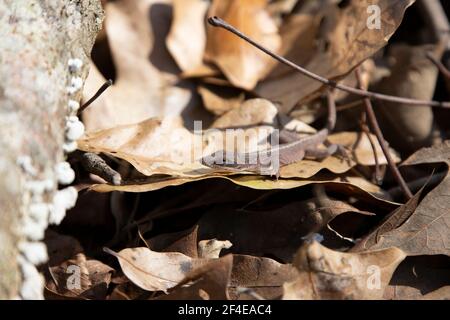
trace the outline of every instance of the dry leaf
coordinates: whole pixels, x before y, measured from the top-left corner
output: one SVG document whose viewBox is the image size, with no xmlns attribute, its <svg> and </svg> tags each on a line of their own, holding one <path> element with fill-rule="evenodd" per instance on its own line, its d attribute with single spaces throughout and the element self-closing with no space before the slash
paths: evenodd
<svg viewBox="0 0 450 320">
<path fill-rule="evenodd" d="M 251 297 L 238 291 L 239 288 L 247 288 L 267 300 L 279 298 L 282 294 L 283 290 L 283 284 L 296 278 L 298 274 L 297 270 L 290 264 L 282 264 L 270 258 L 258 257 L 254 257 L 246 255 L 234 255 L 233 263 L 233 267 L 229 289 L 229 294 L 232 299 L 249 299 Z"/>
<path fill-rule="evenodd" d="M 210 209 L 198 222 L 198 239 L 207 239 L 214 237 L 230 240 L 233 245 L 232 249 L 234 253 L 247 254 L 259 256 L 271 256 L 286 262 L 290 262 L 293 255 L 304 241 L 305 237 L 314 233 L 320 233 L 335 217 L 347 212 L 354 212 L 360 214 L 369 214 L 366 212 L 362 212 L 356 208 L 341 201 L 326 199 L 307 199 L 303 201 L 295 201 L 288 198 L 285 204 L 276 205 L 270 202 L 264 207 L 265 201 L 260 204 L 261 208 L 248 208 L 237 210 L 232 205 L 220 204 Z M 263 237 L 260 235 L 268 235 Z"/>
<path fill-rule="evenodd" d="M 259 197 L 264 191 L 255 190 L 246 188 L 240 188 L 224 179 L 211 181 L 205 180 L 197 182 L 194 187 L 189 185 L 185 185 L 179 188 L 170 188 L 174 193 L 165 193 L 169 190 L 161 190 L 160 194 L 165 194 L 164 198 L 155 194 L 160 203 L 145 217 L 152 219 L 177 214 L 182 214 L 187 211 L 194 210 L 216 204 L 225 204 L 230 202 L 230 198 L 234 202 L 245 202 L 251 199 Z M 155 251 L 161 251 L 161 249 L 155 249 Z M 197 241 L 195 241 L 195 248 L 197 245 Z"/>
<path fill-rule="evenodd" d="M 78 254 L 85 252 L 78 240 L 73 237 L 65 235 L 62 235 L 51 230 L 47 230 L 44 241 L 47 247 L 49 258 L 48 264 L 50 267 L 57 266 L 75 256 Z"/>
<path fill-rule="evenodd" d="M 48 248 L 49 259 L 48 264 L 48 268 L 45 272 L 46 284 L 45 288 L 46 290 L 45 294 L 48 299 L 73 298 L 82 299 L 105 299 L 114 269 L 97 260 L 86 257 L 83 249 L 78 241 L 72 237 L 58 234 L 52 231 L 47 231 L 45 242 Z"/>
<path fill-rule="evenodd" d="M 303 18 L 293 24 L 302 26 L 298 33 L 299 38 L 295 38 L 296 34 L 289 34 L 292 43 L 302 42 L 305 33 L 309 34 L 304 45 L 298 47 L 291 44 L 292 48 L 285 49 L 287 57 L 295 57 L 294 61 L 315 73 L 330 79 L 337 79 L 346 75 L 362 62 L 371 56 L 386 44 L 401 23 L 405 11 L 415 0 L 360 0 L 351 2 L 341 10 L 335 5 L 328 7 L 322 22 L 322 10 L 317 18 Z M 285 113 L 291 110 L 294 105 L 311 95 L 321 88 L 322 84 L 292 70 L 279 76 L 269 76 L 268 80 L 259 84 L 255 91 L 261 96 L 273 101 L 278 101 L 281 105 L 280 110 Z M 367 24 L 371 15 L 367 10 L 370 5 L 378 5 L 381 10 L 381 29 L 368 28 Z M 304 47 L 311 48 L 311 40 L 317 38 L 322 41 L 322 45 L 316 45 L 314 52 L 310 49 L 305 52 Z M 285 28 L 286 32 L 291 33 L 290 28 Z M 291 19 L 300 19 L 295 17 Z"/>
<path fill-rule="evenodd" d="M 181 70 L 185 72 L 196 68 L 202 65 L 203 56 L 206 45 L 205 16 L 208 6 L 208 2 L 201 0 L 173 0 L 173 20 L 170 33 L 166 39 L 166 44 L 172 56 L 173 56 Z"/>
<path fill-rule="evenodd" d="M 399 266 L 395 272 L 388 287 L 385 292 L 384 298 L 391 300 L 414 300 L 431 299 L 432 297 L 441 299 L 445 297 L 449 298 L 448 293 L 445 292 L 450 284 L 450 257 L 439 255 L 434 256 L 425 256 L 407 257 Z M 443 289 L 442 295 L 439 295 L 439 288 Z"/>
<path fill-rule="evenodd" d="M 280 31 L 279 32 L 282 39 L 282 44 L 279 50 L 279 54 L 300 65 L 305 65 L 312 57 L 316 53 L 317 47 L 316 41 L 317 42 L 319 27 L 325 13 L 325 10 L 324 10 L 314 14 L 308 13 L 298 13 L 288 16 L 280 27 Z M 273 59 L 268 62 L 268 67 L 271 71 L 267 78 L 261 82 L 264 83 L 285 75 L 288 73 L 292 73 L 292 69 L 284 64 L 280 64 L 275 60 Z"/>
<path fill-rule="evenodd" d="M 401 226 L 414 212 L 417 208 L 423 189 L 417 193 L 405 204 L 398 208 L 385 218 L 374 230 L 358 242 L 351 250 L 355 252 L 367 250 L 374 246 L 378 243 L 380 237 L 385 233 L 393 230 Z"/>
<path fill-rule="evenodd" d="M 262 143 L 272 132 L 273 128 L 269 126 L 262 126 L 227 132 L 220 130 L 214 130 L 202 131 L 200 126 L 197 132 L 192 133 L 182 126 L 181 118 L 176 117 L 167 117 L 163 119 L 151 119 L 132 125 L 126 125 L 86 134 L 78 143 L 79 149 L 87 152 L 104 153 L 128 161 L 141 173 L 148 176 L 159 174 L 190 177 L 197 177 L 215 173 L 217 170 L 203 166 L 200 162 L 200 159 L 217 151 L 226 149 L 226 142 L 236 142 L 236 148 L 241 152 L 249 152 L 267 148 L 268 142 Z"/>
<path fill-rule="evenodd" d="M 199 227 L 195 226 L 188 230 L 183 231 L 174 233 L 164 234 L 159 235 L 150 239 L 146 241 L 149 246 L 149 249 L 160 252 L 178 252 L 188 256 L 192 258 L 199 258 L 197 243 L 197 238 L 198 228 Z"/>
<path fill-rule="evenodd" d="M 167 292 L 167 290 L 176 286 L 184 279 L 187 274 L 196 268 L 205 264 L 208 260 L 200 259 L 194 259 L 180 253 L 175 252 L 163 253 L 155 252 L 147 248 L 142 247 L 138 248 L 125 249 L 117 253 L 109 249 L 105 248 L 106 251 L 117 258 L 125 275 L 134 283 L 141 288 L 150 291 L 160 291 Z"/>
<path fill-rule="evenodd" d="M 166 49 L 164 43 L 164 37 L 168 30 L 170 23 L 170 0 L 147 0 L 129 1 L 121 0 L 107 3 L 105 9 L 106 14 L 105 27 L 117 76 L 115 83 L 106 93 L 92 104 L 83 114 L 83 118 L 87 131 L 95 131 L 100 129 L 111 128 L 119 125 L 135 123 L 157 116 L 169 115 L 173 116 L 178 115 L 191 103 L 193 87 L 180 86 L 177 74 L 178 69 Z M 84 97 L 89 99 L 105 81 L 98 70 L 93 65 L 85 87 Z"/>
<path fill-rule="evenodd" d="M 300 273 L 296 280 L 285 284 L 283 300 L 338 299 L 381 299 L 393 273 L 406 256 L 402 251 L 396 248 L 390 248 L 382 250 L 359 253 L 344 253 L 331 250 L 321 246 L 318 242 L 307 244 L 300 248 L 294 260 L 294 264 L 298 269 Z"/>
<path fill-rule="evenodd" d="M 227 149 L 229 142 L 237 142 L 233 149 L 242 152 L 267 149 L 268 143 L 262 143 L 274 129 L 270 126 L 260 126 L 231 131 L 204 131 L 200 134 L 194 134 L 183 127 L 180 119 L 168 117 L 162 120 L 156 119 L 150 119 L 134 125 L 127 125 L 87 134 L 78 142 L 79 149 L 87 152 L 104 153 L 128 161 L 141 173 L 148 176 L 159 174 L 164 174 L 182 177 L 198 177 L 219 174 L 230 175 L 227 171 L 205 167 L 200 163 L 200 159 L 217 151 Z M 225 127 L 233 124 L 251 124 L 272 119 L 275 115 L 275 107 L 266 100 L 249 100 L 239 108 L 229 112 L 216 122 L 214 126 Z M 305 160 L 280 168 L 280 178 L 309 178 L 315 175 L 324 168 L 339 174 L 349 171 L 356 163 L 335 157 L 329 157 L 322 161 Z M 330 141 L 345 146 L 354 146 L 358 141 L 354 153 L 359 164 L 368 165 L 374 164 L 372 149 L 367 137 L 358 135 L 354 133 L 340 133 L 329 137 Z M 377 154 L 380 164 L 385 164 L 386 160 L 378 144 L 376 144 Z M 256 105 L 258 111 L 255 115 L 253 110 Z M 168 143 L 161 144 L 162 139 Z"/>
<path fill-rule="evenodd" d="M 434 96 L 439 72 L 435 65 L 426 57 L 427 53 L 435 52 L 436 45 L 412 46 L 402 44 L 400 45 L 393 45 L 389 48 L 390 58 L 396 60 L 389 77 L 383 78 L 374 88 L 375 92 L 391 95 L 422 100 L 432 100 Z M 431 145 L 434 127 L 434 116 L 432 108 L 424 106 L 417 108 L 412 108 L 408 105 L 380 101 L 376 102 L 378 119 L 385 138 L 397 150 L 409 154 L 423 147 Z"/>
<path fill-rule="evenodd" d="M 102 300 L 106 298 L 108 287 L 111 281 L 112 274 L 114 269 L 96 260 L 88 259 L 84 254 L 80 253 L 58 266 L 51 267 L 50 272 L 51 276 L 46 283 L 46 289 L 65 297 L 75 297 L 85 299 L 89 299 Z"/>
<path fill-rule="evenodd" d="M 366 135 L 359 134 L 351 132 L 341 132 L 329 136 L 328 139 L 331 143 L 340 145 L 348 149 L 352 150 L 352 155 L 351 160 L 339 158 L 336 156 L 328 157 L 322 161 L 305 160 L 282 167 L 280 171 L 280 177 L 285 178 L 302 178 L 306 179 L 311 177 L 318 173 L 321 170 L 326 169 L 334 173 L 339 174 L 345 173 L 357 164 L 368 166 L 375 166 L 375 157 L 371 146 L 370 141 Z M 388 163 L 381 148 L 375 136 L 372 135 L 379 164 L 384 165 Z M 395 162 L 399 162 L 400 160 L 395 151 L 391 149 L 391 154 Z"/>
<path fill-rule="evenodd" d="M 227 290 L 230 279 L 233 262 L 233 255 L 228 255 L 218 259 L 214 259 L 202 266 L 194 270 L 186 275 L 185 279 L 166 296 L 159 297 L 158 300 L 227 300 L 229 299 Z"/>
<path fill-rule="evenodd" d="M 379 242 L 372 248 L 384 248 L 394 246 L 400 248 L 409 255 L 438 255 L 436 254 L 450 255 L 450 239 L 448 236 L 448 230 L 450 223 L 450 214 L 448 198 L 448 193 L 450 189 L 450 178 L 447 173 L 446 178 L 433 190 L 425 196 L 415 211 L 402 225 L 395 229 L 385 233 L 379 236 Z M 442 144 L 429 148 L 421 149 L 404 162 L 404 165 L 412 165 L 430 163 L 438 163 L 443 162 L 450 165 L 450 141 L 447 141 Z"/>
<path fill-rule="evenodd" d="M 221 115 L 229 111 L 239 107 L 245 99 L 245 94 L 239 89 L 232 87 L 217 86 L 205 84 L 198 86 L 198 93 L 201 95 L 205 108 L 216 115 Z"/>
<path fill-rule="evenodd" d="M 450 286 L 446 286 L 427 294 L 423 298 L 423 300 L 450 300 Z"/>
<path fill-rule="evenodd" d="M 388 202 L 388 195 L 379 187 L 358 176 L 345 175 L 339 176 L 333 176 L 322 174 L 318 174 L 312 179 L 307 180 L 293 179 L 282 179 L 276 180 L 261 176 L 205 176 L 197 178 L 191 178 L 151 177 L 143 180 L 131 181 L 121 186 L 117 186 L 106 184 L 101 184 L 93 185 L 90 189 L 99 192 L 109 192 L 113 191 L 134 192 L 146 192 L 158 190 L 170 186 L 177 186 L 198 181 L 210 179 L 222 179 L 230 181 L 237 185 L 257 190 L 285 190 L 297 188 L 315 183 L 325 183 L 329 185 L 337 184 L 340 189 L 346 190 L 349 194 L 353 194 L 356 196 L 375 199 L 376 198 L 384 202 Z"/>
<path fill-rule="evenodd" d="M 246 101 L 237 108 L 231 110 L 223 115 L 213 123 L 211 127 L 220 129 L 231 128 L 237 128 L 249 126 L 254 126 L 262 124 L 272 124 L 278 112 L 278 111 L 274 104 L 267 100 L 263 99 L 252 99 Z"/>
<path fill-rule="evenodd" d="M 131 282 L 127 281 L 129 282 L 122 283 L 116 286 L 108 298 L 108 300 L 137 300 L 139 299 L 148 292 L 138 287 Z"/>
<path fill-rule="evenodd" d="M 214 63 L 219 67 L 234 86 L 249 90 L 253 89 L 261 78 L 265 75 L 268 61 L 272 59 L 257 50 L 247 43 L 228 32 L 219 28 L 214 28 L 208 25 L 207 30 L 207 46 L 205 54 L 205 59 Z M 279 49 L 281 42 L 278 32 L 277 27 L 272 19 L 266 11 L 267 0 L 248 0 L 244 1 L 236 0 L 224 1 L 218 0 L 214 0 L 208 13 L 209 16 L 218 16 L 250 36 L 271 50 L 276 51 Z"/>
<path fill-rule="evenodd" d="M 232 243 L 228 240 L 222 241 L 216 239 L 213 239 L 209 240 L 203 240 L 198 243 L 198 252 L 199 258 L 210 259 L 214 259 L 219 258 L 220 254 L 223 249 L 228 249 L 232 247 Z"/>
</svg>

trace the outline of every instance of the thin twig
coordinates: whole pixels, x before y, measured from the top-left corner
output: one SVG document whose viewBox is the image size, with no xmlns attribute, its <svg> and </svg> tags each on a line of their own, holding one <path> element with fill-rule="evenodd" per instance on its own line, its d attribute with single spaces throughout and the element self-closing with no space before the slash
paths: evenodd
<svg viewBox="0 0 450 320">
<path fill-rule="evenodd" d="M 81 106 L 77 113 L 78 116 L 80 116 L 83 111 L 88 107 L 107 89 L 113 84 L 113 81 L 110 79 L 104 83 L 94 95 L 93 97 L 89 99 L 86 103 Z"/>
<path fill-rule="evenodd" d="M 371 146 L 375 161 L 375 179 L 377 184 L 381 184 L 382 180 L 382 176 L 376 148 L 375 143 L 373 140 L 371 133 L 370 135 L 370 130 L 367 124 L 367 115 L 364 111 L 361 115 L 360 125 L 361 129 L 367 137 Z"/>
<path fill-rule="evenodd" d="M 368 119 L 373 131 L 375 134 L 386 158 L 390 169 L 395 179 L 401 188 L 405 196 L 408 200 L 412 198 L 412 194 L 408 186 L 403 178 L 394 161 L 390 153 L 389 147 L 384 139 L 382 132 L 380 128 L 371 102 L 369 98 L 364 99 L 365 109 Z M 355 71 L 359 88 L 362 88 L 362 78 L 361 73 L 359 67 Z"/>
<path fill-rule="evenodd" d="M 317 81 L 345 92 L 371 99 L 387 101 L 403 104 L 407 104 L 417 106 L 428 106 L 444 108 L 450 108 L 450 102 L 444 102 L 421 100 L 392 96 L 359 89 L 340 84 L 335 81 L 325 78 L 314 73 L 273 52 L 259 44 L 229 24 L 217 17 L 209 17 L 208 22 L 213 26 L 222 28 L 230 32 L 243 39 L 263 52 L 280 62 L 296 70 L 306 76 Z"/>
<path fill-rule="evenodd" d="M 443 63 L 439 60 L 430 52 L 428 52 L 426 56 L 438 69 L 439 71 L 446 79 L 448 82 L 450 79 L 450 70 L 445 67 Z"/>
</svg>

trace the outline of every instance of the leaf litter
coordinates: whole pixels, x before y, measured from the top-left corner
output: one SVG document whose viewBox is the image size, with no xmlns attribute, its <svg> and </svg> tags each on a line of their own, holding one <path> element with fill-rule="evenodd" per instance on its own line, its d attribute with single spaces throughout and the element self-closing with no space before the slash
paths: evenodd
<svg viewBox="0 0 450 320">
<path fill-rule="evenodd" d="M 79 153 L 88 152 L 100 155 L 122 178 L 122 184 L 113 185 L 78 164 L 76 155 L 70 157 L 77 171 L 76 185 L 81 199 L 60 226 L 46 233 L 50 262 L 41 268 L 46 278 L 46 299 L 129 299 L 176 300 L 294 299 L 299 300 L 344 299 L 449 299 L 450 228 L 448 187 L 449 143 L 440 139 L 450 128 L 439 116 L 440 108 L 412 107 L 405 103 L 391 113 L 398 103 L 374 101 L 375 116 L 394 122 L 397 133 L 382 125 L 389 148 L 385 149 L 362 109 L 362 97 L 336 90 L 337 121 L 333 131 L 314 149 L 304 147 L 308 156 L 281 167 L 276 176 L 204 165 L 203 157 L 223 151 L 248 153 L 275 149 L 270 139 L 277 131 L 285 134 L 282 139 L 306 141 L 333 118 L 325 115 L 325 85 L 298 72 L 263 53 L 226 30 L 209 25 L 206 18 L 217 15 L 266 48 L 327 79 L 353 88 L 358 84 L 354 72 L 359 67 L 366 90 L 426 101 L 437 95 L 449 101 L 450 92 L 437 82 L 438 68 L 424 57 L 428 49 L 440 59 L 442 45 L 397 45 L 398 40 L 433 39 L 433 26 L 417 26 L 416 19 L 427 21 L 434 9 L 420 6 L 413 0 L 340 1 L 196 0 L 104 1 L 106 16 L 103 33 L 99 37 L 84 94 L 86 101 L 111 74 L 115 84 L 82 113 L 87 132 L 78 142 Z M 397 164 L 414 197 L 405 199 L 389 169 Z M 380 7 L 381 29 L 367 27 L 368 5 Z M 69 266 L 80 271 L 80 287 L 68 288 Z M 334 145 L 340 146 L 335 153 L 322 156 L 309 156 Z M 386 149 L 395 164 L 387 163 Z M 427 88 L 417 89 L 419 83 L 428 83 Z M 98 62 L 111 60 L 110 66 Z M 228 138 L 237 143 L 230 146 Z"/>
</svg>

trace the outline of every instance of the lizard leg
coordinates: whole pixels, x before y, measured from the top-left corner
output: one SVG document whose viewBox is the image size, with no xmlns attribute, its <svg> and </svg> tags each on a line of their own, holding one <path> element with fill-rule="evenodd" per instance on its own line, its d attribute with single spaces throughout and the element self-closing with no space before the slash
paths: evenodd
<svg viewBox="0 0 450 320">
<path fill-rule="evenodd" d="M 350 156 L 348 151 L 347 150 L 344 146 L 338 144 L 337 147 L 337 149 L 335 153 L 338 156 L 342 159 L 347 161 L 348 165 L 351 165 L 352 161 L 352 157 Z"/>
<path fill-rule="evenodd" d="M 321 160 L 329 156 L 334 155 L 344 160 L 346 160 L 350 166 L 352 162 L 352 158 L 345 147 L 339 144 L 333 144 L 328 141 L 324 141 L 324 145 L 327 146 L 327 150 L 317 150 L 319 149 L 308 150 L 307 156 L 310 157 Z"/>
</svg>

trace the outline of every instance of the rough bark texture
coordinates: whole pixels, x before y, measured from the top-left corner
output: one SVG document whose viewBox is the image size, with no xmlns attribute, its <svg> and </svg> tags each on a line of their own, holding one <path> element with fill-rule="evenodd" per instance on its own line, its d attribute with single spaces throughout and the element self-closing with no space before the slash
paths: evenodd
<svg viewBox="0 0 450 320">
<path fill-rule="evenodd" d="M 18 297 L 21 284 L 21 272 L 17 262 L 18 251 L 17 244 L 21 239 L 21 218 L 29 208 L 30 194 L 25 188 L 26 181 L 52 179 L 55 183 L 54 192 L 56 188 L 55 164 L 65 159 L 62 147 L 64 140 L 65 117 L 67 113 L 68 94 L 66 89 L 72 75 L 68 72 L 68 60 L 72 58 L 82 59 L 83 65 L 80 74 L 83 81 L 88 74 L 88 59 L 97 33 L 101 26 L 103 14 L 99 0 L 2 0 L 0 4 L 0 166 L 0 299 L 5 299 Z M 37 173 L 33 176 L 26 172 L 18 165 L 17 160 L 24 156 L 29 156 Z M 53 192 L 46 192 L 44 201 L 50 201 Z M 81 90 L 74 98 L 80 99 Z"/>
</svg>

